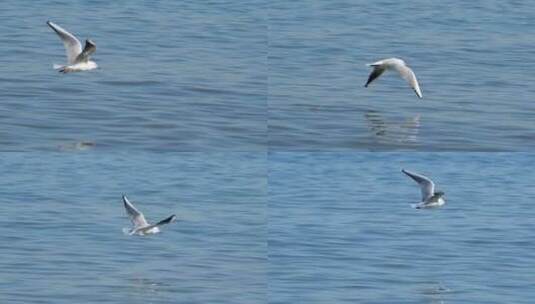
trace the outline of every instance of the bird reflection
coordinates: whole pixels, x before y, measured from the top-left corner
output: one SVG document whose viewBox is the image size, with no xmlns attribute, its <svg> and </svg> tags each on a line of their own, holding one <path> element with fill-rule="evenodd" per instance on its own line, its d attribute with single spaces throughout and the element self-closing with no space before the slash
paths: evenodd
<svg viewBox="0 0 535 304">
<path fill-rule="evenodd" d="M 425 301 L 431 304 L 445 304 L 444 298 L 447 294 L 452 293 L 452 290 L 448 288 L 441 283 L 434 283 L 421 289 L 421 293 L 424 297 Z"/>
<path fill-rule="evenodd" d="M 57 146 L 60 151 L 82 151 L 91 149 L 95 147 L 97 143 L 90 141 L 77 141 L 79 142 L 69 143 L 63 143 Z"/>
<path fill-rule="evenodd" d="M 393 122 L 387 121 L 379 112 L 371 110 L 365 113 L 364 116 L 367 122 L 370 131 L 376 140 L 381 143 L 388 144 L 418 144 L 419 140 L 418 139 L 420 124 L 420 113 L 402 122 Z"/>
</svg>

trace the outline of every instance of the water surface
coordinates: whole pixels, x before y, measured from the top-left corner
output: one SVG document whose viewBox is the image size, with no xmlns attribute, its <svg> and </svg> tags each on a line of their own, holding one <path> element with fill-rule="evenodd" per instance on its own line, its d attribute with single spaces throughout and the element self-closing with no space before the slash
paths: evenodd
<svg viewBox="0 0 535 304">
<path fill-rule="evenodd" d="M 534 97 L 535 64 L 534 57 L 535 12 L 527 1 L 455 1 L 443 2 L 419 0 L 415 1 L 355 1 L 337 0 L 333 1 L 271 1 L 269 14 L 269 143 L 271 148 L 278 150 L 302 150 L 431 151 L 525 151 L 535 147 L 535 109 Z M 370 69 L 364 64 L 395 56 L 404 59 L 413 69 L 418 77 L 424 97 L 421 101 L 401 78 L 393 73 L 386 73 L 368 87 L 364 88 Z"/>
<path fill-rule="evenodd" d="M 535 191 L 532 185 L 534 174 L 529 168 L 535 160 L 535 155 L 526 154 L 458 153 L 379 153 L 271 153 L 269 159 L 269 269 L 270 303 L 487 303 L 531 303 L 533 298 L 532 277 L 535 260 L 534 218 L 532 212 Z M 433 177 L 438 189 L 444 191 L 447 204 L 442 208 L 434 210 L 419 210 L 411 208 L 410 204 L 420 201 L 420 191 L 413 181 L 400 172 L 402 167 Z"/>
<path fill-rule="evenodd" d="M 166 0 L 155 2 L 71 1 L 67 3 L 52 0 L 38 1 L 5 0 L 0 5 L 0 16 L 4 30 L 0 35 L 0 80 L 3 85 L 0 94 L 0 151 L 55 150 L 61 144 L 82 141 L 94 141 L 99 149 L 132 149 L 156 151 L 194 151 L 263 150 L 266 144 L 267 94 L 267 35 L 266 12 L 259 3 L 192 2 L 186 3 Z M 52 69 L 52 63 L 65 63 L 65 52 L 59 37 L 45 24 L 49 19 L 73 33 L 82 41 L 90 37 L 96 44 L 97 50 L 93 57 L 100 68 L 89 72 L 62 75 Z"/>
<path fill-rule="evenodd" d="M 44 155 L 36 153 L 3 153 L 0 163 L 2 167 L 2 186 L 0 192 L 0 269 L 0 291 L 2 302 L 11 303 L 106 303 L 266 303 L 266 170 L 265 155 L 208 153 L 203 155 L 183 153 L 179 154 L 126 154 L 106 155 L 99 153 L 49 153 Z M 178 221 L 162 228 L 162 233 L 148 237 L 130 236 L 123 234 L 122 229 L 131 226 L 120 199 L 122 194 L 127 194 L 129 198 L 145 215 L 149 222 L 154 222 L 176 213 Z"/>
</svg>

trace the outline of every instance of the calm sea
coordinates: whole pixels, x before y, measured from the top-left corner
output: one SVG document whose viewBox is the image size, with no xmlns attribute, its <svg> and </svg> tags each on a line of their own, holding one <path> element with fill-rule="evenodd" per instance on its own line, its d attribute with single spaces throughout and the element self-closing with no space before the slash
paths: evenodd
<svg viewBox="0 0 535 304">
<path fill-rule="evenodd" d="M 422 0 L 400 1 L 383 0 L 371 1 L 362 0 L 352 1 L 336 0 L 332 1 L 270 1 L 269 28 L 269 139 L 270 148 L 289 150 L 396 150 L 525 151 L 535 149 L 535 85 L 535 12 L 530 1 L 475 0 L 434 1 Z M 363 87 L 371 70 L 364 64 L 395 56 L 404 59 L 413 69 L 418 77 L 424 97 L 421 101 L 401 78 L 394 73 L 386 73 L 367 88 Z"/>
<path fill-rule="evenodd" d="M 268 240 L 270 303 L 276 304 L 299 303 L 435 303 L 527 303 L 533 303 L 533 270 L 535 266 L 535 222 L 532 210 L 535 191 L 533 184 L 535 173 L 531 169 L 535 160 L 535 155 L 488 153 L 270 153 L 269 160 Z M 410 207 L 411 203 L 419 202 L 421 192 L 414 182 L 399 171 L 403 168 L 424 174 L 434 179 L 438 189 L 445 192 L 446 206 L 435 210 L 417 210 Z"/>
<path fill-rule="evenodd" d="M 0 158 L 2 180 L 0 192 L 0 303 L 267 303 L 532 303 L 535 242 L 532 210 L 535 155 L 508 152 L 535 149 L 535 11 L 529 1 L 336 0 L 332 1 L 112 1 L 4 0 L 0 2 Z M 83 40 L 92 39 L 98 46 L 93 58 L 100 66 L 96 71 L 63 75 L 52 69 L 52 65 L 65 63 L 65 52 L 59 37 L 45 24 L 50 19 Z M 130 226 L 120 201 L 124 193 L 154 222 L 176 212 L 179 221 L 164 228 L 161 234 L 146 238 L 123 235 L 122 229 Z M 367 88 L 363 87 L 371 70 L 364 64 L 392 56 L 403 58 L 416 72 L 424 95 L 421 101 L 395 73 L 387 73 Z M 447 206 L 438 210 L 415 210 L 408 207 L 420 199 L 417 186 L 399 171 L 403 168 L 429 175 L 446 194 Z"/>
<path fill-rule="evenodd" d="M 0 273 L 0 303 L 7 303 L 201 303 L 266 303 L 266 157 L 248 153 L 231 154 L 211 153 L 202 154 L 188 153 L 155 155 L 151 153 L 104 155 L 97 153 L 3 153 L 0 158 L 2 170 L 2 186 L 0 190 Z M 162 228 L 162 233 L 148 237 L 128 236 L 122 230 L 131 226 L 121 201 L 121 194 L 126 194 L 151 223 L 175 213 L 179 221 Z"/>
<path fill-rule="evenodd" d="M 267 125 L 267 34 L 266 11 L 258 1 L 239 2 L 211 1 L 190 2 L 176 1 L 37 1 L 3 0 L 0 4 L 0 17 L 2 28 L 0 35 L 0 125 L 0 150 L 56 150 L 61 146 L 82 141 L 95 143 L 99 149 L 132 149 L 156 151 L 251 151 L 265 149 Z M 97 50 L 93 57 L 100 68 L 90 72 L 62 75 L 52 69 L 52 64 L 66 62 L 64 47 L 59 38 L 45 23 L 51 20 L 76 35 L 82 42 L 88 37 L 97 44 Z"/>
</svg>

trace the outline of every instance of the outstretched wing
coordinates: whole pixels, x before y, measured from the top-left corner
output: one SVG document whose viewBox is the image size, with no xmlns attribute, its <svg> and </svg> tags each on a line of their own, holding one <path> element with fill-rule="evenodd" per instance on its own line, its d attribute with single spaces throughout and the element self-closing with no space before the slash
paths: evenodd
<svg viewBox="0 0 535 304">
<path fill-rule="evenodd" d="M 172 215 L 165 219 L 158 222 L 159 223 L 154 224 L 154 226 L 158 226 L 166 224 L 168 224 L 175 221 L 176 219 L 176 215 L 172 214 L 174 215 Z"/>
<path fill-rule="evenodd" d="M 144 215 L 134 207 L 132 203 L 129 201 L 125 195 L 122 196 L 125 208 L 126 211 L 131 220 L 134 227 L 135 228 L 143 227 L 148 226 L 148 224 L 144 217 Z"/>
<path fill-rule="evenodd" d="M 94 42 L 90 40 L 86 40 L 84 48 L 82 52 L 77 56 L 76 61 L 77 62 L 87 62 L 92 54 L 96 51 L 96 46 Z"/>
<path fill-rule="evenodd" d="M 158 222 L 158 223 L 152 225 L 146 226 L 148 227 L 143 228 L 143 230 L 149 230 L 155 227 L 161 226 L 162 225 L 171 223 L 175 221 L 176 221 L 176 215 L 172 215 L 165 219 Z"/>
<path fill-rule="evenodd" d="M 47 23 L 59 36 L 63 42 L 65 47 L 68 60 L 69 64 L 75 64 L 77 58 L 82 52 L 82 47 L 80 41 L 73 35 L 61 27 L 47 20 Z"/>
<path fill-rule="evenodd" d="M 410 68 L 405 65 L 395 65 L 396 70 L 400 73 L 401 77 L 405 79 L 414 91 L 419 98 L 423 98 L 417 79 L 414 73 Z"/>
<path fill-rule="evenodd" d="M 410 177 L 420 185 L 422 197 L 422 201 L 426 201 L 426 200 L 434 195 L 434 190 L 435 186 L 433 182 L 428 178 L 422 175 L 410 172 L 406 170 L 402 169 L 402 172 L 409 176 Z"/>
<path fill-rule="evenodd" d="M 374 69 L 373 70 L 369 76 L 369 77 L 365 85 L 366 88 L 372 81 L 373 81 L 377 78 L 385 71 L 385 67 L 382 65 L 375 65 L 371 64 L 370 66 L 373 66 Z"/>
</svg>

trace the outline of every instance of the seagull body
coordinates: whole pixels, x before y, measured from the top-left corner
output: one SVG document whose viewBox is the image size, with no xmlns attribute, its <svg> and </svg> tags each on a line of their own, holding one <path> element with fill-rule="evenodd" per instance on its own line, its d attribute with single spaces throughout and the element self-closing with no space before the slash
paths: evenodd
<svg viewBox="0 0 535 304">
<path fill-rule="evenodd" d="M 415 92 L 418 97 L 421 98 L 423 97 L 416 77 L 413 71 L 407 66 L 403 60 L 396 58 L 389 58 L 372 63 L 366 65 L 373 67 L 373 70 L 369 77 L 365 87 L 368 87 L 369 84 L 377 78 L 386 70 L 394 70 L 398 72 L 401 77 L 405 79 Z"/>
<path fill-rule="evenodd" d="M 445 200 L 443 198 L 445 192 L 439 191 L 435 192 L 435 186 L 433 182 L 428 178 L 422 175 L 410 172 L 406 170 L 402 169 L 402 172 L 410 177 L 419 184 L 420 188 L 421 188 L 422 200 L 420 203 L 411 205 L 416 209 L 441 207 L 445 204 Z"/>
<path fill-rule="evenodd" d="M 135 208 L 131 202 L 123 194 L 123 201 L 126 211 L 130 218 L 134 226 L 128 233 L 130 235 L 136 234 L 141 235 L 155 234 L 160 232 L 159 226 L 173 222 L 176 220 L 176 216 L 172 215 L 165 219 L 160 221 L 155 224 L 149 224 L 146 220 L 143 214 Z"/>
<path fill-rule="evenodd" d="M 79 40 L 73 35 L 61 27 L 47 20 L 47 24 L 56 32 L 63 42 L 65 47 L 68 60 L 68 65 L 58 65 L 54 64 L 54 69 L 59 69 L 59 72 L 65 73 L 90 70 L 95 69 L 98 67 L 96 63 L 90 60 L 90 56 L 96 51 L 96 46 L 94 42 L 88 39 L 85 41 L 85 45 L 83 49 Z"/>
</svg>

